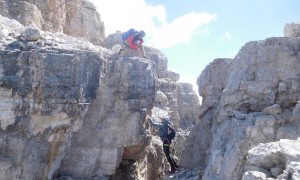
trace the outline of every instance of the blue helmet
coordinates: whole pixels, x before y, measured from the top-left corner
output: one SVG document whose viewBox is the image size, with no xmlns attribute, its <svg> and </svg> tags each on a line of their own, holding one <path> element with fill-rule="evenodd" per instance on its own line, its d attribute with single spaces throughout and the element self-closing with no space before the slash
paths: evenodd
<svg viewBox="0 0 300 180">
<path fill-rule="evenodd" d="M 145 33 L 143 30 L 140 30 L 139 34 L 143 37 L 145 37 L 146 34 Z"/>
</svg>

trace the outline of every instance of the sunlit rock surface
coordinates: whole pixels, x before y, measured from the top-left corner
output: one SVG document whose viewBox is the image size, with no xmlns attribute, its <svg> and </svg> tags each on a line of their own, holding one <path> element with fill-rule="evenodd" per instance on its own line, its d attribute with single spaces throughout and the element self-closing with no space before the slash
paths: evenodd
<svg viewBox="0 0 300 180">
<path fill-rule="evenodd" d="M 94 45 L 86 40 L 68 36 L 62 33 L 52 33 L 33 27 L 25 27 L 16 21 L 0 16 L 1 25 L 0 44 L 0 124 L 1 178 L 6 179 L 57 179 L 70 178 L 74 179 L 103 178 L 117 178 L 123 175 L 150 179 L 163 178 L 168 169 L 161 145 L 161 141 L 149 127 L 146 116 L 156 109 L 170 116 L 178 133 L 177 138 L 181 143 L 176 144 L 178 151 L 175 156 L 180 159 L 189 130 L 195 123 L 198 117 L 199 101 L 197 95 L 192 91 L 191 85 L 178 83 L 179 75 L 168 71 L 166 57 L 158 50 L 148 47 L 147 53 L 151 59 L 119 56 L 109 49 Z M 179 109 L 188 109 L 188 113 Z M 154 172 L 157 168 L 161 168 L 159 172 Z M 180 121 L 181 116 L 185 121 Z"/>
<path fill-rule="evenodd" d="M 250 152 L 249 150 L 257 146 L 261 143 L 275 142 L 281 139 L 289 139 L 296 140 L 299 136 L 299 100 L 300 86 L 299 82 L 300 66 L 299 62 L 300 58 L 300 41 L 296 38 L 269 38 L 265 40 L 250 42 L 243 47 L 233 60 L 217 59 L 208 65 L 198 78 L 199 92 L 203 99 L 203 103 L 200 112 L 200 125 L 191 132 L 188 142 L 196 142 L 194 143 L 189 143 L 184 154 L 185 164 L 199 168 L 203 174 L 203 179 L 243 179 L 251 179 L 255 177 L 270 178 L 275 176 L 264 172 L 261 169 L 244 173 L 245 161 Z M 280 162 L 275 162 L 274 167 L 280 166 Z M 196 162 L 191 165 L 188 162 Z"/>
<path fill-rule="evenodd" d="M 62 32 L 68 35 L 76 37 L 82 37 L 87 40 L 95 44 L 100 45 L 105 37 L 104 30 L 104 24 L 101 20 L 100 15 L 97 11 L 95 6 L 87 0 L 41 0 L 37 1 L 27 0 L 14 1 L 8 0 L 0 0 L 0 15 L 16 20 L 25 26 L 32 26 L 41 29 L 45 31 L 56 32 Z"/>
<path fill-rule="evenodd" d="M 138 58 L 134 53 L 129 57 L 118 56 L 118 50 L 121 46 L 121 32 L 117 32 L 105 38 L 103 23 L 93 4 L 86 0 L 24 1 L 19 2 L 0 0 L 0 13 L 6 17 L 0 15 L 0 179 L 208 179 L 224 180 L 241 179 L 299 179 L 299 154 L 298 143 L 299 139 L 300 95 L 300 44 L 298 33 L 298 24 L 287 24 L 285 28 L 285 37 L 270 38 L 245 44 L 233 59 L 219 58 L 210 63 L 200 75 L 197 81 L 199 95 L 203 97 L 201 107 L 197 95 L 190 84 L 179 82 L 179 74 L 168 69 L 168 60 L 163 53 L 153 47 L 145 46 L 146 58 Z M 162 150 L 162 143 L 156 130 L 150 127 L 146 119 L 147 114 L 159 120 L 165 116 L 169 116 L 177 133 L 173 145 L 172 153 L 181 166 L 177 174 L 172 175 L 168 174 L 169 167 Z"/>
</svg>

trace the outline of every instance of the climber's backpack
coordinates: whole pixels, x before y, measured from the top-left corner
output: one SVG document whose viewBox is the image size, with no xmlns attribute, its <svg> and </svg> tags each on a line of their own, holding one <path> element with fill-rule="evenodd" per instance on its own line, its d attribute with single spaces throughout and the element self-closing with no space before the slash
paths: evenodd
<svg viewBox="0 0 300 180">
<path fill-rule="evenodd" d="M 124 41 L 131 35 L 138 32 L 137 30 L 136 32 L 136 30 L 132 28 L 122 34 L 122 41 Z"/>
<path fill-rule="evenodd" d="M 169 132 L 167 137 L 169 138 L 167 139 L 173 140 L 174 139 L 176 134 L 174 129 L 172 127 L 168 126 L 168 129 L 171 131 Z"/>
</svg>

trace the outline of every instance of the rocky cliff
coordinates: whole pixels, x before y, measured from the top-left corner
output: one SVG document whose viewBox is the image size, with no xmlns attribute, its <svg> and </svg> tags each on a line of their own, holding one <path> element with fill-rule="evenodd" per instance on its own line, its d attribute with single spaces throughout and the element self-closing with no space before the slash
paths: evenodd
<svg viewBox="0 0 300 180">
<path fill-rule="evenodd" d="M 150 128 L 146 119 L 147 114 L 160 118 L 165 115 L 172 116 L 173 124 L 177 131 L 177 141 L 178 157 L 179 159 L 190 128 L 196 123 L 200 106 L 198 98 L 190 84 L 178 83 L 179 75 L 167 69 L 167 58 L 157 49 L 146 46 L 147 60 L 136 57 L 120 57 L 109 49 L 95 45 L 81 38 L 70 37 L 60 32 L 54 33 L 41 30 L 32 26 L 27 27 L 14 20 L 0 16 L 0 78 L 1 110 L 0 123 L 1 127 L 0 156 L 1 179 L 121 179 L 125 177 L 135 179 L 162 179 L 168 168 L 163 155 L 160 139 L 156 136 L 157 132 Z"/>
<path fill-rule="evenodd" d="M 198 78 L 199 93 L 203 98 L 203 105 L 200 112 L 201 123 L 194 131 L 190 137 L 189 144 L 184 154 L 185 164 L 190 166 L 199 168 L 203 173 L 203 179 L 225 179 L 229 180 L 236 179 L 299 179 L 298 159 L 300 152 L 297 142 L 291 141 L 297 139 L 300 135 L 299 117 L 300 69 L 300 37 L 288 37 L 286 38 L 269 38 L 265 40 L 247 43 L 233 59 L 217 59 L 208 65 Z"/>
<path fill-rule="evenodd" d="M 179 74 L 168 70 L 168 59 L 158 50 L 152 47 L 145 47 L 147 59 L 131 56 L 127 57 L 117 56 L 117 47 L 121 42 L 120 32 L 104 37 L 104 26 L 94 6 L 86 0 L 20 1 L 0 0 L 0 13 L 6 17 L 0 16 L 0 179 L 55 179 L 59 180 L 100 179 L 203 179 L 207 180 L 300 179 L 300 147 L 299 143 L 300 117 L 300 51 L 299 26 L 295 24 L 287 24 L 285 28 L 285 37 L 272 38 L 247 43 L 233 59 L 216 59 L 207 66 L 198 78 L 198 92 L 202 99 L 201 107 L 198 97 L 190 84 L 178 82 Z M 146 119 L 146 114 L 158 119 L 169 114 L 177 133 L 174 145 L 176 157 L 182 168 L 175 175 L 167 176 L 168 166 L 157 131 L 150 127 Z"/>
<path fill-rule="evenodd" d="M 11 18 L 16 20 L 25 26 L 32 26 L 41 29 L 45 31 L 56 32 L 62 32 L 68 35 L 76 37 L 82 37 L 87 40 L 99 46 L 105 38 L 104 29 L 104 24 L 101 20 L 100 15 L 97 11 L 95 6 L 87 0 L 41 0 L 37 1 L 31 0 L 22 0 L 18 1 L 10 0 L 0 0 L 0 15 Z"/>
</svg>

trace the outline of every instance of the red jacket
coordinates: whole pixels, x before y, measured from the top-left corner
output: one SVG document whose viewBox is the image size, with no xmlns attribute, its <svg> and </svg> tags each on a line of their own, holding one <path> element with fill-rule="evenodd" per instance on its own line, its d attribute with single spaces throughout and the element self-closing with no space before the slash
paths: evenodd
<svg viewBox="0 0 300 180">
<path fill-rule="evenodd" d="M 143 39 L 136 36 L 139 36 L 135 34 L 133 34 L 129 36 L 125 41 L 127 45 L 133 49 L 138 50 L 138 49 L 137 45 L 140 44 L 144 43 L 143 42 Z"/>
</svg>

